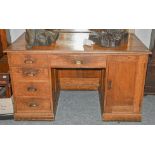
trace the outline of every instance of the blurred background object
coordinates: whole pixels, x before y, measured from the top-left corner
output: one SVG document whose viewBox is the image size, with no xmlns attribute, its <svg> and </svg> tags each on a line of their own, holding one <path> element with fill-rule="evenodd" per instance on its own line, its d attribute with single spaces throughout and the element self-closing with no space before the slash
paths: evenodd
<svg viewBox="0 0 155 155">
<path fill-rule="evenodd" d="M 5 29 L 0 29 L 0 98 L 7 98 L 11 97 L 12 94 L 11 89 L 11 84 L 10 80 L 9 69 L 7 55 L 2 52 L 9 46 L 11 39 L 10 40 L 10 35 L 9 30 Z"/>
</svg>

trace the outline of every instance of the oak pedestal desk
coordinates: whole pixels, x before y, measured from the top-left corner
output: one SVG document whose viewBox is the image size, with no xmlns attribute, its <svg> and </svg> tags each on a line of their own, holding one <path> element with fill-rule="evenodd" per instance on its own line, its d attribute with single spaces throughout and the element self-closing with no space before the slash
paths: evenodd
<svg viewBox="0 0 155 155">
<path fill-rule="evenodd" d="M 148 59 L 150 52 L 136 36 L 132 34 L 129 34 L 128 40 L 123 43 L 117 48 L 104 48 L 98 45 L 94 45 L 91 47 L 83 46 L 83 40 L 88 38 L 89 33 L 65 33 L 61 32 L 58 40 L 53 44 L 49 46 L 42 46 L 34 47 L 31 49 L 26 49 L 26 44 L 24 34 L 4 52 L 7 52 L 13 89 L 14 102 L 14 116 L 15 120 L 54 120 L 56 113 L 56 109 L 58 101 L 59 93 L 61 89 L 92 90 L 98 89 L 101 108 L 101 115 L 104 121 L 141 121 L 141 111 L 143 96 L 146 71 Z"/>
</svg>

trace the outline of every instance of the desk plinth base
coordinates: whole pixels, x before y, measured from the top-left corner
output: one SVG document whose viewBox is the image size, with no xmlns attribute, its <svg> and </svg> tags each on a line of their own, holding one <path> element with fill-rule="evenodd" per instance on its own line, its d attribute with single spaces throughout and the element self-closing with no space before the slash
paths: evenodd
<svg viewBox="0 0 155 155">
<path fill-rule="evenodd" d="M 142 116 L 140 115 L 142 114 L 117 114 L 105 113 L 102 115 L 102 119 L 105 121 L 138 121 L 136 122 L 141 121 Z"/>
<path fill-rule="evenodd" d="M 55 119 L 54 114 L 50 113 L 38 113 L 40 114 L 36 113 L 15 113 L 14 115 L 14 119 L 18 121 L 26 120 L 29 121 L 34 121 L 32 120 L 36 121 L 34 120 L 45 121 L 51 121 Z"/>
</svg>

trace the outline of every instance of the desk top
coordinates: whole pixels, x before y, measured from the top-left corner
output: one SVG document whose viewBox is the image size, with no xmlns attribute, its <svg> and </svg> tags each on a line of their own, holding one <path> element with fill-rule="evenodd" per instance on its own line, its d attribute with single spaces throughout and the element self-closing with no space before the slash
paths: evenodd
<svg viewBox="0 0 155 155">
<path fill-rule="evenodd" d="M 4 51 L 7 52 L 31 52 L 43 53 L 41 52 L 48 53 L 92 53 L 106 53 L 111 54 L 109 53 L 116 54 L 129 54 L 133 53 L 138 54 L 149 54 L 151 53 L 145 45 L 133 34 L 129 34 L 129 36 L 126 42 L 121 44 L 120 45 L 120 46 L 113 48 L 107 48 L 97 45 L 96 44 L 91 47 L 87 46 L 83 46 L 83 42 L 84 40 L 89 38 L 89 32 L 77 32 L 69 33 L 61 32 L 57 41 L 49 46 L 36 46 L 31 49 L 27 49 L 26 47 L 25 34 L 24 34 L 17 39 L 11 46 Z"/>
</svg>

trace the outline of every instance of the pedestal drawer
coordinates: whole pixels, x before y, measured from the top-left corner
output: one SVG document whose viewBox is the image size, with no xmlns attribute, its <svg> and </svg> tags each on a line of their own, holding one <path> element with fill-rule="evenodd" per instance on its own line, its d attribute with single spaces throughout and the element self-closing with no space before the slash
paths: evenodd
<svg viewBox="0 0 155 155">
<path fill-rule="evenodd" d="M 31 80 L 29 81 L 40 80 L 48 80 L 49 76 L 49 73 L 47 68 L 24 68 L 26 67 L 21 68 L 15 67 L 11 67 L 10 69 L 12 73 L 13 80 L 16 81 L 16 80 L 20 81 Z"/>
<path fill-rule="evenodd" d="M 50 99 L 42 98 L 30 98 L 19 97 L 15 98 L 15 112 L 47 112 L 51 111 L 52 107 L 51 104 Z"/>
<path fill-rule="evenodd" d="M 46 67 L 48 64 L 47 57 L 46 55 L 38 54 L 12 54 L 10 55 L 9 56 L 9 62 L 10 66 L 19 66 L 23 65 L 21 66 L 33 67 L 38 66 L 42 67 Z"/>
<path fill-rule="evenodd" d="M 47 82 L 14 82 L 14 89 L 15 87 L 14 92 L 15 96 L 32 96 L 43 97 L 47 97 L 45 96 L 49 97 L 50 95 L 50 84 Z"/>
</svg>

